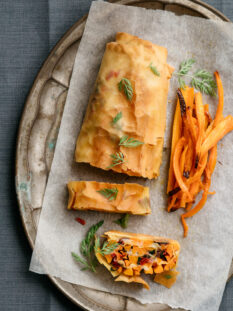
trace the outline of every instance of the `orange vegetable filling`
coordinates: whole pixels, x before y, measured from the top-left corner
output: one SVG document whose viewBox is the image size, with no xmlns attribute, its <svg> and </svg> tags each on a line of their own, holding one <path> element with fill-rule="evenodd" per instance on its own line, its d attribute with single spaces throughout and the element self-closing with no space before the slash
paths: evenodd
<svg viewBox="0 0 233 311">
<path fill-rule="evenodd" d="M 120 274 L 121 273 L 128 276 L 138 276 L 142 271 L 146 274 L 155 274 L 170 270 L 175 268 L 178 258 L 178 250 L 175 245 L 167 243 L 159 243 L 155 241 L 153 243 L 145 241 L 133 241 L 126 238 L 118 241 L 118 245 L 116 249 L 110 254 L 104 255 L 105 259 L 111 266 L 111 271 L 116 271 Z"/>
<path fill-rule="evenodd" d="M 183 207 L 187 211 L 181 216 L 181 220 L 184 230 L 184 236 L 186 237 L 188 233 L 188 226 L 186 222 L 186 218 L 192 217 L 203 208 L 209 195 L 216 193 L 209 191 L 211 183 L 211 176 L 215 167 L 217 159 L 217 143 L 228 133 L 233 130 L 233 117 L 230 115 L 224 118 L 223 115 L 224 97 L 223 86 L 218 72 L 216 70 L 215 75 L 217 84 L 219 101 L 214 121 L 209 114 L 209 106 L 203 104 L 201 92 L 194 93 L 194 89 L 186 86 L 184 90 L 177 90 L 178 99 L 173 124 L 170 164 L 167 190 L 169 197 L 167 211 L 171 212 Z M 201 190 L 203 192 L 200 200 L 194 207 L 195 198 Z"/>
</svg>

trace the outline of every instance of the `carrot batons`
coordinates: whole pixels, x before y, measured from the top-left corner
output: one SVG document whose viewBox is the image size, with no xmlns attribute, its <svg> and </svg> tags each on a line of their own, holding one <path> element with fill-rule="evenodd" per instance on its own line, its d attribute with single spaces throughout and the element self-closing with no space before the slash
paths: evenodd
<svg viewBox="0 0 233 311">
<path fill-rule="evenodd" d="M 228 133 L 233 130 L 233 117 L 230 115 L 224 118 L 223 116 L 224 94 L 222 83 L 218 72 L 216 70 L 215 75 L 217 84 L 219 101 L 214 121 L 209 114 L 209 105 L 203 105 L 202 96 L 200 92 L 195 93 L 193 88 L 186 87 L 185 90 L 177 90 L 178 99 L 174 118 L 173 127 L 171 151 L 170 164 L 167 190 L 169 197 L 168 208 L 168 212 L 177 210 L 179 208 L 183 208 L 187 211 L 181 216 L 181 220 L 184 230 L 184 236 L 187 236 L 189 230 L 185 219 L 193 216 L 202 209 L 209 195 L 214 193 L 209 191 L 211 183 L 211 176 L 215 167 L 217 159 L 217 143 Z M 200 191 L 203 191 L 200 201 L 193 208 L 193 203 L 196 196 Z M 178 111 L 180 114 L 178 117 Z"/>
</svg>

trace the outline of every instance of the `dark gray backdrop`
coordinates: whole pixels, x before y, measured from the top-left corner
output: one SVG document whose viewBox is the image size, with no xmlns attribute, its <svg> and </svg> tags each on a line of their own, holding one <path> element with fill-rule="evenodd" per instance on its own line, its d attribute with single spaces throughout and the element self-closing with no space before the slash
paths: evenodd
<svg viewBox="0 0 233 311">
<path fill-rule="evenodd" d="M 50 282 L 47 277 L 34 274 L 28 271 L 31 254 L 30 248 L 22 227 L 17 205 L 14 184 L 14 169 L 16 137 L 20 118 L 27 94 L 39 69 L 51 49 L 72 24 L 88 12 L 92 0 L 0 0 L 0 128 L 0 172 L 1 176 L 0 185 L 0 311 L 68 311 L 80 310 L 61 294 Z M 222 12 L 233 21 L 233 0 L 205 0 Z M 233 279 L 227 284 L 220 310 L 223 311 L 233 311 Z"/>
</svg>

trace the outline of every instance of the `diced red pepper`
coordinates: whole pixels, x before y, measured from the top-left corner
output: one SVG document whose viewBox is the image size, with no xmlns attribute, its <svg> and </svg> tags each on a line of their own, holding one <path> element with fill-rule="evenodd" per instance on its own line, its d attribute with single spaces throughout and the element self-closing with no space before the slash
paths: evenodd
<svg viewBox="0 0 233 311">
<path fill-rule="evenodd" d="M 143 265 L 151 261 L 150 260 L 149 258 L 143 258 L 145 257 L 141 258 L 140 263 L 139 261 L 140 265 Z"/>
<path fill-rule="evenodd" d="M 120 266 L 120 265 L 117 261 L 117 257 L 115 253 L 114 253 L 110 255 L 113 257 L 111 258 L 113 258 L 111 262 L 111 263 L 115 268 L 119 268 Z"/>
<path fill-rule="evenodd" d="M 74 219 L 76 220 L 76 221 L 82 225 L 85 225 L 86 223 L 87 222 L 83 219 L 78 217 Z"/>
</svg>

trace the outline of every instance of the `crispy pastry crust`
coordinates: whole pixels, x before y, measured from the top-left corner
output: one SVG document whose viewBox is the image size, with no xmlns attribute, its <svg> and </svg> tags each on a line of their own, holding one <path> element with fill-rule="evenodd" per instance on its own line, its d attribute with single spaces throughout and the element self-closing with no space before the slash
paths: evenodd
<svg viewBox="0 0 233 311">
<path fill-rule="evenodd" d="M 159 174 L 159 169 L 161 162 L 166 119 L 166 105 L 169 82 L 173 69 L 166 63 L 167 55 L 167 49 L 126 33 L 117 33 L 115 42 L 111 42 L 107 44 L 95 85 L 94 91 L 90 98 L 84 121 L 76 145 L 75 158 L 76 162 L 85 162 L 105 170 L 108 170 L 112 162 L 110 155 L 120 151 L 124 156 L 124 163 L 110 168 L 114 171 L 127 174 L 131 176 L 140 176 L 151 179 L 156 178 Z M 126 78 L 131 81 L 134 95 L 131 101 L 127 99 L 124 93 L 119 91 L 118 84 L 122 78 Z M 125 135 L 145 143 L 135 148 L 129 148 L 118 145 L 119 139 Z M 112 120 L 120 111 L 123 117 L 113 126 Z M 160 76 L 156 76 L 150 68 L 150 64 L 156 67 L 159 72 Z"/>
<path fill-rule="evenodd" d="M 138 184 L 131 183 L 119 184 L 113 184 L 100 182 L 90 181 L 70 181 L 67 186 L 68 186 L 69 196 L 68 205 L 68 209 L 79 210 L 91 210 L 107 212 L 120 213 L 127 213 L 137 215 L 143 215 L 150 214 L 151 212 L 149 194 L 149 187 L 144 187 Z M 117 197 L 113 200 L 109 200 L 98 192 L 100 189 L 111 189 L 113 188 L 118 190 Z"/>
<path fill-rule="evenodd" d="M 107 239 L 114 240 L 118 240 L 124 238 L 135 239 L 143 241 L 155 241 L 159 243 L 168 243 L 176 245 L 178 248 L 179 249 L 180 249 L 180 245 L 178 242 L 178 241 L 167 238 L 149 235 L 143 234 L 134 233 L 124 232 L 112 230 L 112 231 L 105 232 L 104 236 L 105 235 Z"/>
</svg>

